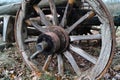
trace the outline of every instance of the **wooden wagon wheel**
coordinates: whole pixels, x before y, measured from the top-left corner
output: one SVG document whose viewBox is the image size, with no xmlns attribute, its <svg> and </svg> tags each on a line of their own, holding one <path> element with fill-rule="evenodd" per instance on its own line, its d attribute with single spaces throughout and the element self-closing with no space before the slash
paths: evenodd
<svg viewBox="0 0 120 80">
<path fill-rule="evenodd" d="M 33 2 L 31 1 L 23 0 L 21 8 L 18 12 L 16 20 L 15 30 L 16 40 L 18 47 L 19 50 L 23 58 L 23 59 L 30 68 L 32 71 L 39 72 L 39 71 L 43 72 L 48 71 L 52 74 L 57 74 L 57 76 L 61 76 L 61 78 L 69 73 L 69 74 L 73 76 L 71 77 L 78 76 L 79 80 L 90 79 L 92 80 L 101 77 L 106 71 L 110 64 L 112 60 L 114 48 L 114 33 L 113 22 L 111 17 L 108 11 L 101 0 L 76 0 L 76 2 L 73 0 L 68 0 L 66 6 L 62 15 L 60 15 L 58 11 L 55 3 L 54 0 L 48 0 L 50 6 L 46 9 L 52 10 L 50 14 L 52 17 L 50 20 L 44 12 L 42 7 L 41 9 L 38 5 L 39 1 L 35 0 Z M 95 17 L 97 17 L 97 21 L 98 19 L 100 23 L 99 25 L 100 29 L 99 31 L 92 34 L 84 35 L 78 35 L 80 34 L 76 32 L 76 29 L 78 29 L 85 24 L 83 23 Z M 69 20 L 70 15 L 73 11 L 76 8 L 82 10 L 89 10 L 83 14 L 79 18 L 79 19 L 70 23 Z M 33 28 L 31 29 L 41 32 L 37 36 L 34 32 L 32 36 L 27 33 L 29 33 L 28 28 Z M 60 20 L 59 17 L 63 17 Z M 76 6 L 73 5 L 78 5 Z"/>
</svg>

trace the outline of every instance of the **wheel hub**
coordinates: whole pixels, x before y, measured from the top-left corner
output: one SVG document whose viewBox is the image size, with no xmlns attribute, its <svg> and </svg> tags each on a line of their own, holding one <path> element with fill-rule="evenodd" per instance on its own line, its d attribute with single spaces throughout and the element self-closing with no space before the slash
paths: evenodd
<svg viewBox="0 0 120 80">
<path fill-rule="evenodd" d="M 47 32 L 43 34 L 39 35 L 39 37 L 37 41 L 37 49 L 40 50 L 41 49 L 42 50 L 43 49 L 42 53 L 45 54 L 49 55 L 50 54 L 57 53 L 61 53 L 67 49 L 69 42 L 69 38 L 67 32 L 65 32 L 65 30 L 59 26 L 53 26 L 49 28 L 48 27 L 48 32 Z M 45 41 L 46 44 L 44 44 Z"/>
</svg>

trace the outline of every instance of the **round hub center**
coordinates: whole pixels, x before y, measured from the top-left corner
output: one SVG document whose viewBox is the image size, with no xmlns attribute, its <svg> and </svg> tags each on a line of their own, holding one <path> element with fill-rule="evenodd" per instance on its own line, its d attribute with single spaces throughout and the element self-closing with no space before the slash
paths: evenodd
<svg viewBox="0 0 120 80">
<path fill-rule="evenodd" d="M 61 53 L 66 50 L 66 49 L 68 46 L 69 42 L 69 38 L 67 32 L 65 32 L 65 30 L 59 26 L 53 26 L 49 28 L 48 27 L 48 32 L 45 33 L 40 35 L 37 41 L 37 45 L 38 43 L 37 48 L 37 49 L 41 49 L 42 47 L 43 51 L 42 53 L 45 54 L 49 55 L 50 54 L 57 53 Z"/>
</svg>

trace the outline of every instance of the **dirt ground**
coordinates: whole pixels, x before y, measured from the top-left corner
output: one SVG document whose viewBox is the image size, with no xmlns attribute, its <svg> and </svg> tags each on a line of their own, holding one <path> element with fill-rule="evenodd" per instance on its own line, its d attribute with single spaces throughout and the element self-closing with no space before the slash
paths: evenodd
<svg viewBox="0 0 120 80">
<path fill-rule="evenodd" d="M 18 51 L 15 44 L 13 44 L 15 45 L 9 48 L 5 49 L 4 48 L 1 52 L 0 50 L 0 80 L 35 80 L 35 78 L 28 68 L 27 68 L 25 64 L 22 60 Z M 111 66 L 108 71 L 104 76 L 102 80 L 120 80 L 120 27 L 116 32 L 116 36 L 117 34 L 116 39 L 117 43 L 116 44 L 116 52 L 113 60 Z M 45 75 L 39 80 L 55 80 L 55 78 L 51 76 Z"/>
</svg>

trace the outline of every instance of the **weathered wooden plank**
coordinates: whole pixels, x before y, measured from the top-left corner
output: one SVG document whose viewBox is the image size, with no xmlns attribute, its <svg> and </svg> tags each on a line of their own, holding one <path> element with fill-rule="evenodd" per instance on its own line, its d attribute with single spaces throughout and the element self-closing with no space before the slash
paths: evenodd
<svg viewBox="0 0 120 80">
<path fill-rule="evenodd" d="M 0 0 L 0 6 L 10 4 L 14 3 L 18 3 L 22 1 L 23 0 Z"/>
<path fill-rule="evenodd" d="M 0 6 L 0 15 L 4 15 L 7 14 L 11 15 L 15 15 L 20 6 L 20 3 L 14 3 L 12 4 Z"/>
<path fill-rule="evenodd" d="M 0 6 L 0 15 L 8 14 L 9 15 L 15 15 L 18 9 L 20 8 L 21 2 L 17 2 L 17 0 L 15 3 L 11 3 L 11 4 L 8 3 L 5 5 Z M 38 5 L 40 5 L 38 6 L 42 8 L 43 7 L 48 7 L 49 5 L 48 1 L 46 0 L 42 0 Z M 58 1 L 60 0 L 55 0 L 55 4 L 58 5 L 62 4 L 66 2 L 68 1 L 66 0 L 62 0 Z M 22 0 L 20 0 L 20 1 L 21 1 Z M 7 2 L 7 1 L 6 0 L 6 2 Z"/>
</svg>

